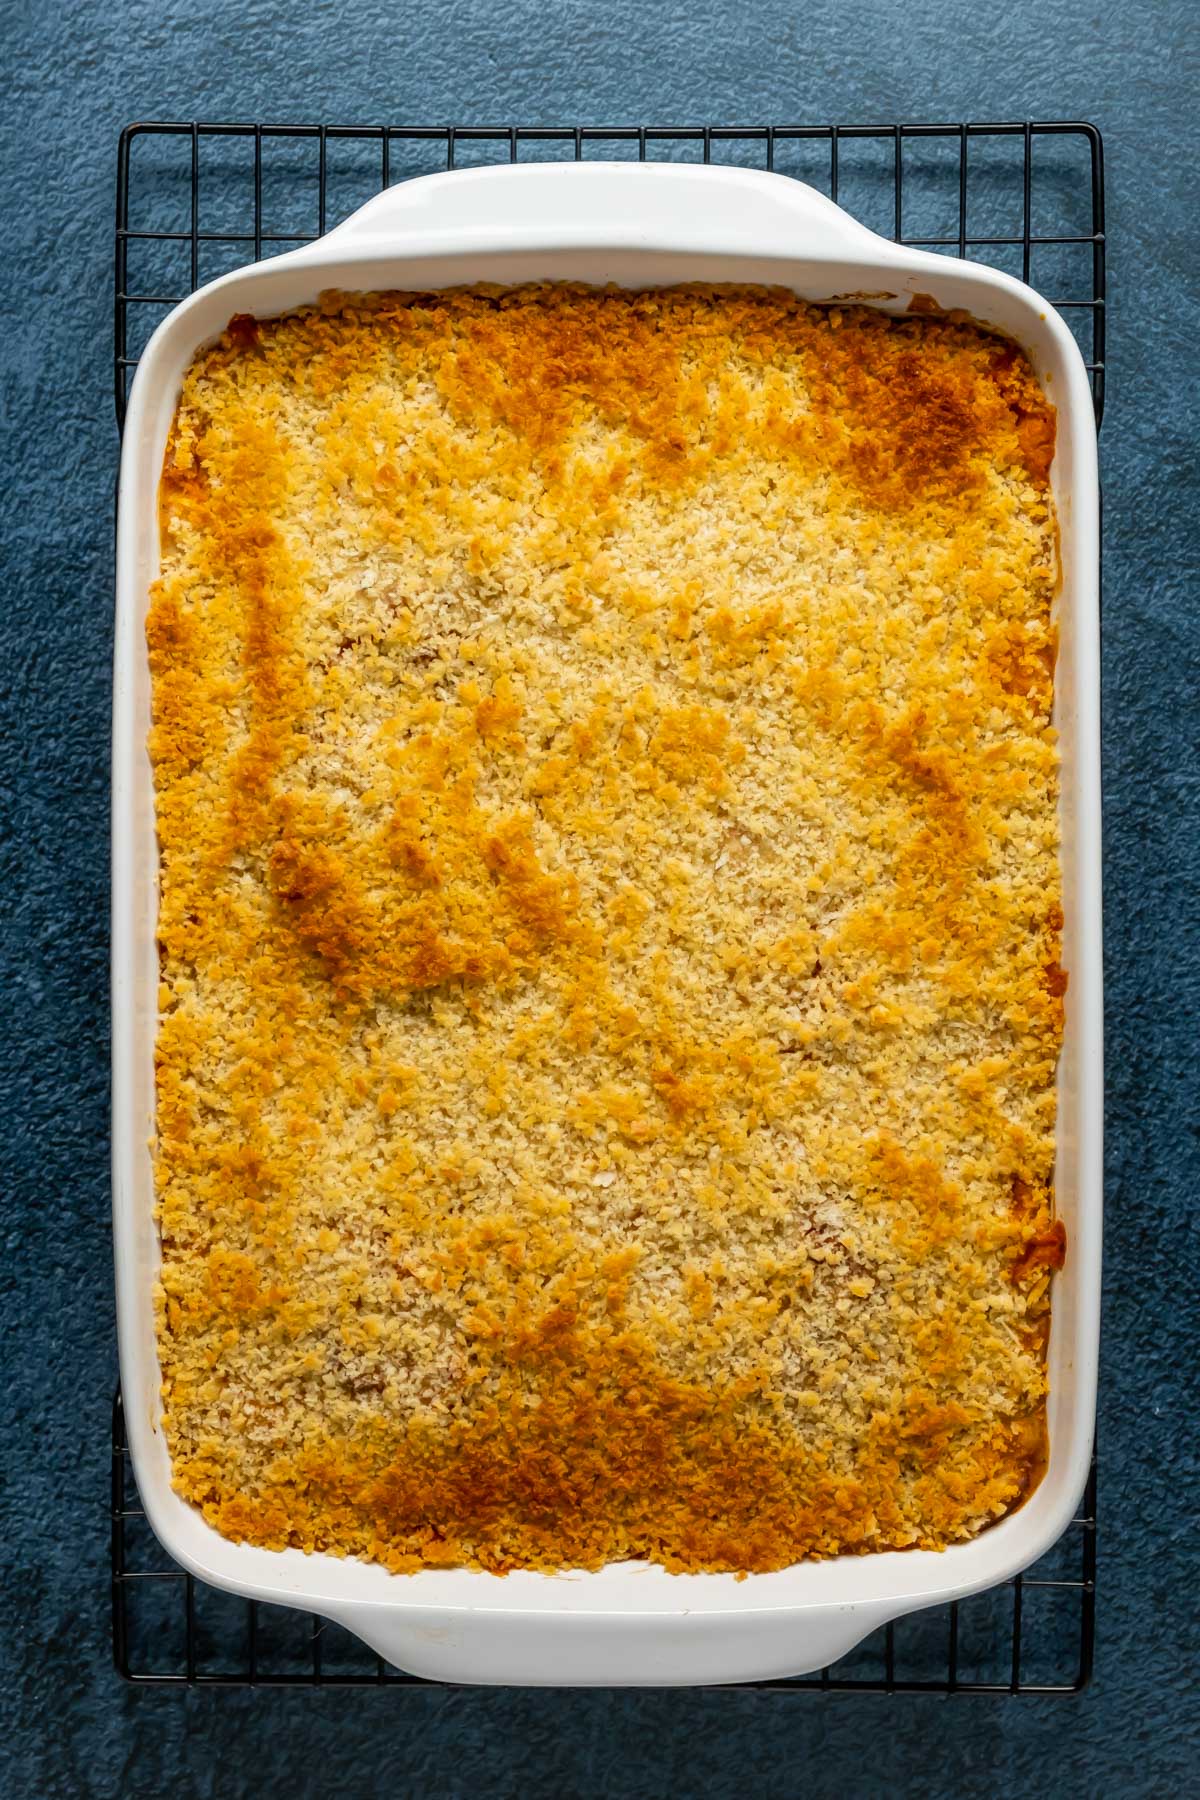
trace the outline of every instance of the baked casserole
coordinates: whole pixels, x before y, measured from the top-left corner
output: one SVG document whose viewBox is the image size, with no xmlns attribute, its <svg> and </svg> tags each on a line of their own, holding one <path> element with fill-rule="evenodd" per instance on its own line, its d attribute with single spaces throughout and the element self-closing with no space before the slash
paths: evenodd
<svg viewBox="0 0 1200 1800">
<path fill-rule="evenodd" d="M 1019 1504 L 1043 1466 L 1049 1285 L 1064 1245 L 1053 1211 L 1055 1072 L 1063 1019 L 1053 690 L 1056 529 L 1048 482 L 1055 417 L 1018 349 L 967 320 L 810 305 L 779 291 L 700 286 L 641 292 L 546 286 L 346 297 L 267 321 L 238 317 L 187 374 L 162 472 L 162 570 L 148 615 L 161 882 L 156 1172 L 162 1251 L 159 1335 L 165 1425 L 177 1490 L 233 1539 L 363 1556 L 404 1571 L 435 1565 L 561 1569 L 643 1557 L 675 1570 L 768 1570 L 809 1557 L 962 1541 Z"/>
</svg>

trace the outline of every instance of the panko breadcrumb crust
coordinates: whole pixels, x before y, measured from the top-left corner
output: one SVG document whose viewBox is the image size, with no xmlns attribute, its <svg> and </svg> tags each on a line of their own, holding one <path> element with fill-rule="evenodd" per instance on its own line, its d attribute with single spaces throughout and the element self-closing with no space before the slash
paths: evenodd
<svg viewBox="0 0 1200 1800">
<path fill-rule="evenodd" d="M 159 1326 L 165 1424 L 177 1490 L 232 1539 L 369 1557 L 399 1571 L 434 1565 L 561 1568 L 648 1557 L 674 1570 L 767 1570 L 807 1557 L 961 1541 L 1017 1504 L 1041 1472 L 1050 1277 L 1064 1250 L 1052 1203 L 1055 1068 L 1063 1017 L 1052 690 L 1057 539 L 1048 485 L 1055 417 L 1019 350 L 967 321 L 810 306 L 784 292 L 718 287 L 642 292 L 542 286 L 346 297 L 269 321 L 238 317 L 187 373 L 162 473 L 162 570 L 148 616 L 161 881 L 156 1173 L 162 1252 Z"/>
</svg>

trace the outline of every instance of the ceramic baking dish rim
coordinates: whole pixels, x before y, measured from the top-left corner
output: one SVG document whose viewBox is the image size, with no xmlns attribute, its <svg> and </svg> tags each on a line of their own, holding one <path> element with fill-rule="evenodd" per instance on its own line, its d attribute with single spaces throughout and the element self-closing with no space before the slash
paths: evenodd
<svg viewBox="0 0 1200 1800">
<path fill-rule="evenodd" d="M 687 1682 L 765 1678 L 823 1666 L 884 1620 L 1003 1580 L 1043 1554 L 1069 1521 L 1086 1478 L 1094 1413 L 1099 1300 L 1101 1080 L 1097 502 L 1094 419 L 1084 363 L 1062 319 L 1029 288 L 991 270 L 897 247 L 864 230 L 825 198 L 791 179 L 734 169 L 592 164 L 499 168 L 423 178 L 386 192 L 316 245 L 224 277 L 193 295 L 165 319 L 144 352 L 129 400 L 121 467 L 113 734 L 113 1192 L 122 1383 L 135 1474 L 151 1525 L 172 1555 L 201 1579 L 257 1598 L 308 1607 L 341 1621 L 408 1670 L 450 1679 L 594 1683 Z M 1063 856 L 1068 1018 L 1060 1091 L 1057 1185 L 1071 1240 L 1067 1268 L 1057 1282 L 1051 1341 L 1050 1465 L 1028 1505 L 970 1543 L 941 1552 L 884 1552 L 749 1577 L 673 1575 L 637 1564 L 564 1577 L 451 1570 L 404 1576 L 328 1556 L 258 1550 L 225 1541 L 173 1492 L 157 1414 L 158 1378 L 152 1314 L 155 1247 L 147 1140 L 152 1129 L 154 806 L 144 739 L 150 696 L 143 627 L 147 585 L 157 567 L 157 488 L 163 445 L 184 367 L 236 312 L 273 313 L 313 300 L 322 288 L 433 287 L 541 276 L 657 286 L 681 280 L 780 280 L 812 300 L 854 296 L 893 311 L 933 302 L 962 308 L 1023 342 L 1060 415 L 1054 478 L 1063 554 L 1059 711 L 1064 747 Z"/>
</svg>

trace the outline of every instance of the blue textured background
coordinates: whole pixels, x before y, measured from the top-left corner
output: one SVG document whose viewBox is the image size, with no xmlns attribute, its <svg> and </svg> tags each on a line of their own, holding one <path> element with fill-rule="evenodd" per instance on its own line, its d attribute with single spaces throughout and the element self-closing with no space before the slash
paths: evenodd
<svg viewBox="0 0 1200 1800">
<path fill-rule="evenodd" d="M 1197 881 L 1197 643 L 1195 446 L 1197 231 L 1195 14 L 1188 0 L 1108 6 L 1097 0 L 916 0 L 653 4 L 643 0 L 426 0 L 426 4 L 37 0 L 0 7 L 8 73 L 0 167 L 3 413 L 7 443 L 0 648 L 4 708 L 0 902 L 3 996 L 5 1388 L 1 1552 L 10 1597 L 0 1635 L 0 1788 L 12 1796 L 489 1795 L 1197 1795 L 1195 1450 Z M 822 1699 L 745 1694 L 197 1693 L 128 1690 L 110 1673 L 104 1504 L 114 1363 L 107 1186 L 106 833 L 112 483 L 117 451 L 109 374 L 112 187 L 117 129 L 137 116 L 566 122 L 1087 117 L 1105 129 L 1109 156 L 1110 400 L 1103 440 L 1107 511 L 1105 734 L 1109 1153 L 1099 1640 L 1095 1685 L 1079 1702 Z"/>
</svg>

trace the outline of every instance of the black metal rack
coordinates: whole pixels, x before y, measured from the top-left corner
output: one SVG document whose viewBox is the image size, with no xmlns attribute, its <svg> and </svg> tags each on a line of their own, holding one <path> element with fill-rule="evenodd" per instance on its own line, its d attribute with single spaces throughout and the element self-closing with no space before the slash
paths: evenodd
<svg viewBox="0 0 1200 1800">
<path fill-rule="evenodd" d="M 1091 378 L 1097 423 L 1103 412 L 1105 372 L 1105 261 L 1103 155 L 1100 134 L 1086 122 L 855 125 L 487 127 L 168 122 L 132 124 L 121 135 L 118 157 L 114 311 L 114 390 L 118 424 L 123 423 L 129 381 L 150 332 L 167 310 L 205 280 L 248 261 L 312 241 L 380 189 L 414 175 L 486 162 L 598 158 L 732 162 L 792 175 L 820 188 L 872 228 L 902 244 L 988 262 L 1030 282 L 1053 301 L 1074 331 Z M 119 1396 L 114 1406 L 111 1523 L 114 1654 L 118 1672 L 132 1683 L 204 1686 L 433 1686 L 389 1666 L 340 1628 L 305 1614 L 220 1593 L 186 1575 L 157 1547 L 135 1493 Z M 1027 1574 L 964 1602 L 919 1612 L 877 1632 L 831 1670 L 764 1685 L 776 1691 L 1039 1695 L 1077 1694 L 1091 1678 L 1095 1621 L 1095 1468 L 1081 1510 L 1058 1545 Z"/>
</svg>

